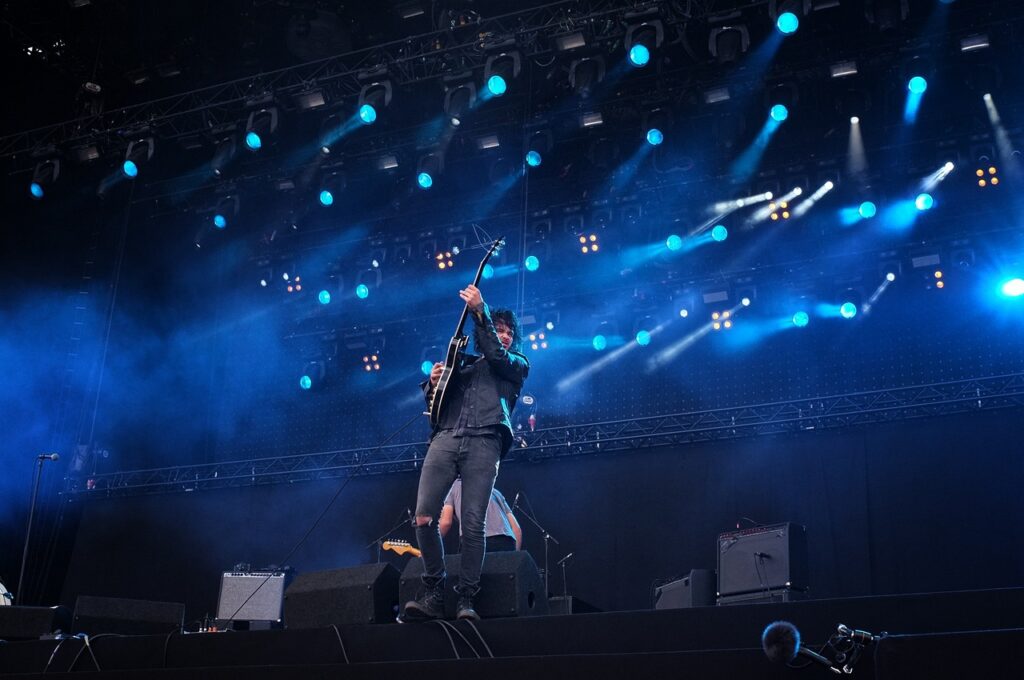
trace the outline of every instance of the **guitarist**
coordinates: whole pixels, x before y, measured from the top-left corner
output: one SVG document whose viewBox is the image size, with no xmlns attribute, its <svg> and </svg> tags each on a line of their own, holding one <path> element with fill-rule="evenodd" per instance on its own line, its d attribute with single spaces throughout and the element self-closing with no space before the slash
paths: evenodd
<svg viewBox="0 0 1024 680">
<path fill-rule="evenodd" d="M 424 595 L 405 604 L 402 619 L 406 621 L 438 619 L 444 616 L 444 553 L 438 527 L 438 521 L 446 494 L 458 475 L 462 480 L 462 546 L 457 619 L 479 620 L 472 601 L 478 591 L 485 548 L 485 515 L 500 463 L 511 446 L 513 435 L 510 417 L 529 370 L 529 362 L 521 352 L 521 332 L 516 315 L 510 310 L 491 309 L 484 301 L 477 286 L 469 285 L 459 293 L 473 317 L 475 347 L 482 356 L 464 355 L 449 381 L 450 398 L 446 398 L 422 466 L 416 506 L 415 531 L 424 564 Z M 438 362 L 422 386 L 428 404 L 445 366 Z"/>
</svg>

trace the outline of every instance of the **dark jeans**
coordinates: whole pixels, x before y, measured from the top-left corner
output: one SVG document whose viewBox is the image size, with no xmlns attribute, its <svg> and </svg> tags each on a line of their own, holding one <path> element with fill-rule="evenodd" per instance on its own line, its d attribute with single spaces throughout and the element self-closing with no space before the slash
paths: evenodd
<svg viewBox="0 0 1024 680">
<path fill-rule="evenodd" d="M 432 439 L 421 470 L 416 507 L 416 517 L 429 517 L 434 520 L 428 525 L 416 526 L 416 536 L 424 564 L 423 583 L 429 587 L 438 583 L 445 578 L 444 551 L 438 527 L 438 521 L 446 495 L 457 476 L 462 477 L 462 495 L 460 523 L 462 528 L 462 547 L 459 592 L 475 596 L 478 590 L 485 547 L 485 521 L 487 507 L 499 467 L 501 448 L 500 436 L 494 435 L 454 437 L 450 431 L 442 431 Z"/>
</svg>

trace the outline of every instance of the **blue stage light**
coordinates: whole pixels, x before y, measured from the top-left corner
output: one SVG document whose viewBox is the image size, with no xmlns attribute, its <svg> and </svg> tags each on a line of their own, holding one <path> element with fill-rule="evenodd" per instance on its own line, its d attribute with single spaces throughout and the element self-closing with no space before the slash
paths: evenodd
<svg viewBox="0 0 1024 680">
<path fill-rule="evenodd" d="M 788 109 L 785 105 L 777 104 L 770 108 L 770 115 L 772 119 L 778 122 L 784 122 L 788 117 Z"/>
<path fill-rule="evenodd" d="M 319 201 L 323 206 L 327 207 L 333 205 L 334 199 L 332 192 L 324 188 L 319 194 Z"/>
<path fill-rule="evenodd" d="M 363 104 L 358 111 L 358 115 L 362 123 L 368 125 L 373 123 L 377 117 L 376 109 L 371 104 Z"/>
<path fill-rule="evenodd" d="M 356 288 L 356 294 L 359 299 L 366 299 L 369 294 L 369 288 L 364 284 L 359 284 Z"/>
<path fill-rule="evenodd" d="M 721 242 L 725 240 L 728 236 L 728 231 L 726 227 L 722 225 L 716 225 L 711 231 L 711 236 L 713 240 L 717 242 Z"/>
<path fill-rule="evenodd" d="M 807 326 L 809 322 L 809 315 L 803 311 L 799 311 L 793 315 L 792 319 L 792 323 L 798 328 L 802 328 Z"/>
<path fill-rule="evenodd" d="M 877 208 L 876 204 L 870 201 L 864 201 L 859 207 L 858 212 L 861 217 L 865 219 L 869 219 L 873 217 L 877 214 Z"/>
<path fill-rule="evenodd" d="M 645 330 L 641 330 L 637 332 L 635 337 L 637 344 L 641 346 L 648 346 L 651 340 L 651 333 Z"/>
<path fill-rule="evenodd" d="M 262 146 L 261 136 L 254 131 L 249 131 L 245 137 L 245 142 L 248 148 L 252 150 L 259 150 Z"/>
<path fill-rule="evenodd" d="M 653 128 L 647 131 L 646 138 L 647 142 L 651 145 L 655 146 L 661 144 L 664 140 L 664 136 L 660 129 Z"/>
<path fill-rule="evenodd" d="M 928 193 L 921 193 L 916 198 L 914 204 L 918 211 L 925 211 L 931 209 L 934 205 L 934 198 Z"/>
<path fill-rule="evenodd" d="M 529 271 L 536 271 L 539 267 L 539 259 L 535 256 L 531 255 L 526 258 L 524 262 L 525 267 Z"/>
<path fill-rule="evenodd" d="M 429 173 L 425 172 L 420 172 L 417 176 L 417 181 L 419 186 L 423 189 L 427 189 L 431 187 L 433 183 L 432 177 Z"/>
<path fill-rule="evenodd" d="M 1019 297 L 1024 295 L 1024 279 L 1018 278 L 1013 278 L 1003 283 L 1001 287 L 1002 294 L 1008 297 Z"/>
<path fill-rule="evenodd" d="M 421 371 L 424 375 L 429 376 L 431 372 L 433 367 L 433 363 L 428 360 L 424 360 L 421 364 Z"/>
<path fill-rule="evenodd" d="M 542 161 L 542 157 L 540 153 L 534 150 L 530 150 L 526 155 L 525 159 L 527 164 L 531 167 L 537 167 L 541 165 Z"/>
<path fill-rule="evenodd" d="M 505 79 L 500 75 L 495 74 L 488 79 L 487 84 L 488 91 L 494 96 L 500 96 L 506 93 L 507 89 L 507 84 Z"/>
<path fill-rule="evenodd" d="M 673 234 L 667 238 L 665 243 L 667 248 L 671 251 L 677 251 L 682 247 L 683 243 L 682 239 L 680 236 Z"/>
<path fill-rule="evenodd" d="M 221 229 L 226 228 L 227 224 L 227 220 L 225 216 L 219 213 L 214 215 L 213 219 L 213 223 L 216 228 Z"/>
<path fill-rule="evenodd" d="M 125 176 L 129 178 L 133 178 L 137 177 L 138 173 L 138 166 L 133 161 L 129 160 L 125 160 L 122 165 L 122 172 Z"/>
<path fill-rule="evenodd" d="M 32 196 L 36 199 L 40 199 L 44 197 L 44 192 L 43 188 L 40 184 L 36 182 L 32 182 L 30 185 L 30 192 Z"/>
<path fill-rule="evenodd" d="M 592 344 L 593 348 L 597 351 L 602 351 L 607 348 L 607 338 L 603 335 L 598 334 L 594 336 L 592 340 Z"/>
<path fill-rule="evenodd" d="M 913 76 L 908 83 L 908 90 L 913 94 L 922 94 L 927 90 L 928 84 L 926 78 L 919 76 Z"/>
<path fill-rule="evenodd" d="M 492 265 L 488 263 L 484 267 L 482 273 L 482 279 L 489 279 L 493 278 L 494 274 L 494 269 Z"/>
<path fill-rule="evenodd" d="M 299 382 L 300 386 L 303 390 L 307 390 L 311 389 L 312 385 L 312 379 L 307 375 L 302 375 Z"/>
<path fill-rule="evenodd" d="M 321 290 L 318 295 L 318 300 L 320 304 L 325 305 L 329 304 L 331 301 L 331 296 L 329 291 L 325 290 Z"/>
<path fill-rule="evenodd" d="M 642 44 L 635 44 L 630 48 L 628 57 L 631 64 L 636 67 L 642 67 L 648 64 L 650 60 L 650 50 Z"/>
<path fill-rule="evenodd" d="M 799 26 L 799 18 L 794 13 L 788 12 L 780 14 L 777 20 L 777 27 L 780 32 L 787 35 L 795 33 Z"/>
<path fill-rule="evenodd" d="M 857 313 L 857 309 L 856 305 L 851 302 L 844 302 L 840 307 L 840 314 L 843 318 L 848 319 L 852 319 Z"/>
</svg>

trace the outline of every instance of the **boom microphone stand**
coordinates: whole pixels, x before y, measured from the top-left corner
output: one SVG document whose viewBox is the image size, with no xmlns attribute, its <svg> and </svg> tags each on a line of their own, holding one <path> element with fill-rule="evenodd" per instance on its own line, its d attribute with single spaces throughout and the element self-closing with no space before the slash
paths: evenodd
<svg viewBox="0 0 1024 680">
<path fill-rule="evenodd" d="M 22 559 L 20 569 L 15 598 L 15 605 L 24 605 L 23 589 L 24 591 L 24 576 L 29 548 L 30 538 L 41 475 L 44 461 L 48 460 L 55 461 L 59 460 L 59 454 L 54 453 L 50 454 L 40 454 L 37 456 L 38 466 L 35 472 L 33 488 L 31 499 Z"/>
<path fill-rule="evenodd" d="M 542 533 L 544 542 L 544 569 L 545 597 L 550 597 L 549 580 L 549 542 L 553 542 L 559 546 L 559 541 L 546 530 L 536 519 L 531 513 L 517 503 L 513 510 L 517 507 L 521 510 L 523 515 Z M 525 497 L 525 494 L 521 494 Z"/>
<path fill-rule="evenodd" d="M 382 553 L 382 543 L 388 538 L 397 530 L 404 525 L 412 523 L 411 511 L 407 508 L 406 513 L 406 517 L 401 518 L 398 523 L 383 534 L 365 546 L 366 550 L 376 545 L 377 555 L 377 563 L 381 563 Z"/>
</svg>

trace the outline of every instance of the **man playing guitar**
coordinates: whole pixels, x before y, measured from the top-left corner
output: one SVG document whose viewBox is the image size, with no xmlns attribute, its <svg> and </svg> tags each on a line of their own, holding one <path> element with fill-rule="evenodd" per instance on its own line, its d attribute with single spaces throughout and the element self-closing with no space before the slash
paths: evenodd
<svg viewBox="0 0 1024 680">
<path fill-rule="evenodd" d="M 444 401 L 435 424 L 420 476 L 415 517 L 415 531 L 424 564 L 424 595 L 405 604 L 402 618 L 406 621 L 437 619 L 444 616 L 444 555 L 438 524 L 445 497 L 457 476 L 462 478 L 462 546 L 457 619 L 479 619 L 473 605 L 473 598 L 477 594 L 485 549 L 485 521 L 486 511 L 501 460 L 510 448 L 513 436 L 510 417 L 529 370 L 529 362 L 520 350 L 522 338 L 517 318 L 511 310 L 490 310 L 476 285 L 470 285 L 459 292 L 473 319 L 476 348 L 481 356 L 461 355 L 451 372 Z M 434 390 L 446 367 L 442 362 L 433 366 L 430 378 L 421 385 L 429 408 Z"/>
</svg>

